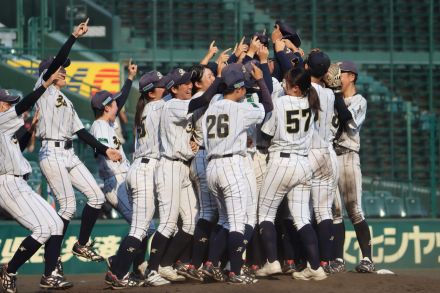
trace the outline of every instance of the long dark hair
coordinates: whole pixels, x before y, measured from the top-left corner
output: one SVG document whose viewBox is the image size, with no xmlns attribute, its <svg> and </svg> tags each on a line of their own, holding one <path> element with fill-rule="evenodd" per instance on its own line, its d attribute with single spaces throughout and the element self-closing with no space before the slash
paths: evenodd
<svg viewBox="0 0 440 293">
<path fill-rule="evenodd" d="M 205 69 L 208 68 L 206 65 L 198 64 L 190 68 L 191 76 L 191 81 L 193 84 L 192 91 L 192 95 L 199 91 L 199 87 L 198 89 L 195 85 L 196 82 L 201 82 Z"/>
<path fill-rule="evenodd" d="M 310 71 L 305 69 L 301 67 L 294 67 L 286 73 L 285 78 L 286 83 L 288 84 L 290 88 L 294 86 L 298 86 L 300 90 L 303 95 L 308 97 L 309 105 L 315 116 L 318 116 L 318 112 L 321 111 L 319 99 L 318 95 L 315 89 L 311 84 L 311 76 Z"/>
<path fill-rule="evenodd" d="M 136 106 L 135 118 L 134 122 L 136 131 L 138 131 L 141 126 L 142 114 L 143 111 L 145 106 L 148 102 L 148 92 L 144 92 L 146 93 L 141 93 Z"/>
</svg>

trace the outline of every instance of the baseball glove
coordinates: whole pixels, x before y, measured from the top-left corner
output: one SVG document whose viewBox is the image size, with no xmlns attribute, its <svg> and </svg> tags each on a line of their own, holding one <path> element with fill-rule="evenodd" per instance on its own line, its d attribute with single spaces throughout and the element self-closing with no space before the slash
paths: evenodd
<svg viewBox="0 0 440 293">
<path fill-rule="evenodd" d="M 337 90 L 340 91 L 341 89 L 341 81 L 340 79 L 341 71 L 338 63 L 335 63 L 331 64 L 328 70 L 323 79 L 323 80 L 327 87 L 335 91 Z"/>
</svg>

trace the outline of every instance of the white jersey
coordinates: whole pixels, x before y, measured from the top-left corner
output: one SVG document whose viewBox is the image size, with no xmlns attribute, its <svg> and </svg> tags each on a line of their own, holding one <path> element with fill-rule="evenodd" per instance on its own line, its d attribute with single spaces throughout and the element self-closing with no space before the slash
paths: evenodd
<svg viewBox="0 0 440 293">
<path fill-rule="evenodd" d="M 207 158 L 218 157 L 231 154 L 236 155 L 246 156 L 247 142 L 247 131 L 249 127 L 255 124 L 261 123 L 264 119 L 265 113 L 263 105 L 258 103 L 240 103 L 225 99 L 222 99 L 210 105 L 206 112 L 202 122 L 203 133 L 203 137 L 206 144 L 207 153 Z"/>
<path fill-rule="evenodd" d="M 162 112 L 165 102 L 162 98 L 161 100 L 153 101 L 147 103 L 144 108 L 142 113 L 141 122 L 141 128 L 137 131 L 136 136 L 135 146 L 134 159 L 145 157 L 156 159 L 160 159 L 160 153 L 159 149 L 160 145 L 159 126 Z"/>
<path fill-rule="evenodd" d="M 315 130 L 313 134 L 312 141 L 312 148 L 315 149 L 324 148 L 328 148 L 333 142 L 334 135 L 331 129 L 332 127 L 332 120 L 334 113 L 334 103 L 335 97 L 333 91 L 318 84 L 312 82 L 312 84 L 315 89 L 317 93 L 319 98 L 321 111 L 319 111 L 318 119 L 315 123 Z"/>
<path fill-rule="evenodd" d="M 36 136 L 45 140 L 61 140 L 59 141 L 71 140 L 74 134 L 75 133 L 84 127 L 76 112 L 72 103 L 62 92 L 53 85 L 50 85 L 45 92 L 37 102 L 36 105 L 39 110 L 39 121 L 36 128 Z M 37 88 L 42 85 L 43 81 L 42 77 L 45 72 L 44 71 L 34 87 Z"/>
<path fill-rule="evenodd" d="M 0 113 L 0 175 L 10 174 L 11 175 L 24 175 L 32 172 L 31 166 L 23 156 L 17 138 L 15 137 L 15 133 L 24 123 L 23 119 L 17 115 L 15 107 L 11 107 L 8 111 Z"/>
<path fill-rule="evenodd" d="M 127 159 L 123 149 L 122 144 L 116 133 L 116 125 L 103 120 L 98 119 L 94 121 L 91 127 L 90 132 L 98 141 L 104 145 L 118 150 L 122 156 L 122 160 L 119 162 L 114 162 L 105 156 L 101 154 L 97 154 L 97 157 L 100 177 L 104 179 L 112 177 L 119 174 L 127 173 L 130 165 Z"/>
<path fill-rule="evenodd" d="M 309 106 L 309 103 L 307 97 L 295 97 L 286 95 L 279 98 L 274 102 L 274 110 L 268 114 L 261 130 L 268 135 L 273 137 L 269 148 L 269 152 L 280 152 L 291 153 L 304 156 L 308 155 L 311 145 L 312 136 L 314 131 L 314 115 Z"/>
<path fill-rule="evenodd" d="M 192 117 L 193 131 L 193 138 L 196 143 L 200 146 L 204 146 L 203 139 L 202 122 L 202 118 L 207 108 L 208 107 L 201 107 L 203 108 L 196 109 Z M 198 98 L 204 93 L 202 92 L 198 92 L 192 97 L 193 99 Z"/>
<path fill-rule="evenodd" d="M 174 98 L 165 103 L 161 117 L 160 124 L 160 137 L 161 141 L 160 150 L 160 155 L 172 159 L 180 159 L 186 161 L 188 161 L 194 157 L 194 154 L 190 146 L 190 139 L 192 135 L 192 113 L 188 114 L 188 107 L 191 100 L 181 100 Z"/>
<path fill-rule="evenodd" d="M 366 116 L 367 106 L 367 101 L 363 96 L 359 94 L 355 94 L 354 96 L 348 98 L 344 98 L 344 101 L 353 118 L 353 119 L 348 122 L 348 127 L 342 131 L 339 137 L 336 137 L 336 145 L 358 152 L 360 148 L 360 135 L 359 135 L 361 128 Z"/>
</svg>

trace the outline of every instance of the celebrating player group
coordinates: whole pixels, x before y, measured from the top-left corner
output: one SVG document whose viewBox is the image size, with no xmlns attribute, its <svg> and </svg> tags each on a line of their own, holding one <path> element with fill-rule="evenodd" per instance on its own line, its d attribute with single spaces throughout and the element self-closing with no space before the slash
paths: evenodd
<svg viewBox="0 0 440 293">
<path fill-rule="evenodd" d="M 104 281 L 114 289 L 148 286 L 160 286 L 187 280 L 194 282 L 224 282 L 242 285 L 255 284 L 259 278 L 277 274 L 290 274 L 296 280 L 321 280 L 346 270 L 343 257 L 345 229 L 342 210 L 344 205 L 355 230 L 363 258 L 354 270 L 361 273 L 375 271 L 371 253 L 371 235 L 361 207 L 362 181 L 359 156 L 361 127 L 365 119 L 367 104 L 365 98 L 356 92 L 357 68 L 351 60 L 331 64 L 329 56 L 318 48 L 304 55 L 299 35 L 287 24 L 277 21 L 270 36 L 256 31 L 248 41 L 244 38 L 233 48 L 220 52 L 213 40 L 202 61 L 187 70 L 175 68 L 165 75 L 153 70 L 139 77 L 139 94 L 134 121 L 135 133 L 135 150 L 130 164 L 116 133 L 116 119 L 127 100 L 138 66 L 129 61 L 128 77 L 119 93 L 113 94 L 103 89 L 90 98 L 95 119 L 89 133 L 83 126 L 72 103 L 61 90 L 66 84 L 66 67 L 70 66 L 69 52 L 77 39 L 88 32 L 88 19 L 77 27 L 55 56 L 41 61 L 39 68 L 39 78 L 32 93 L 22 99 L 0 89 L 0 206 L 33 233 L 24 239 L 10 261 L 0 267 L 1 285 L 6 292 L 16 292 L 16 271 L 44 244 L 45 266 L 39 287 L 51 289 L 66 289 L 74 285 L 65 278 L 60 259 L 61 245 L 69 223 L 76 210 L 73 186 L 87 197 L 87 204 L 82 212 L 80 232 L 71 253 L 92 261 L 106 261 L 108 266 Z M 129 233 L 121 242 L 116 254 L 105 260 L 94 248 L 90 237 L 104 201 L 109 202 L 130 225 Z M 60 208 L 56 211 L 32 189 L 25 180 L 32 171 L 22 153 L 34 129 L 42 144 L 39 154 L 39 164 Z M 74 152 L 71 141 L 75 135 L 93 148 L 104 186 L 101 190 L 92 175 Z M 145 261 L 148 240 L 147 232 L 157 209 L 159 224 L 151 240 L 149 259 Z M 30 130 L 24 129 L 21 114 L 35 106 L 37 110 Z M 272 49 L 274 58 L 268 58 Z"/>
</svg>

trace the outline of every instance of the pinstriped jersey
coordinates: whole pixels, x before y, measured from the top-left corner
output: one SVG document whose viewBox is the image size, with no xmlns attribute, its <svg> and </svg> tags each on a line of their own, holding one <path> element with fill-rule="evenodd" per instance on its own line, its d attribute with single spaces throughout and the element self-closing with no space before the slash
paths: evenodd
<svg viewBox="0 0 440 293">
<path fill-rule="evenodd" d="M 159 127 L 162 112 L 165 102 L 162 98 L 161 100 L 148 102 L 145 106 L 142 113 L 141 122 L 141 126 L 138 130 L 137 128 L 135 146 L 134 159 L 145 157 L 157 159 L 161 158 L 159 148 L 160 144 Z"/>
<path fill-rule="evenodd" d="M 45 92 L 37 102 L 36 105 L 39 110 L 39 121 L 36 128 L 36 136 L 42 139 L 53 140 L 71 140 L 74 134 L 75 133 L 84 127 L 75 110 L 72 102 L 58 89 L 54 85 L 50 85 Z M 37 88 L 42 85 L 43 81 L 42 77 L 44 73 L 44 71 L 34 87 Z"/>
<path fill-rule="evenodd" d="M 203 135 L 207 151 L 207 158 L 218 157 L 229 154 L 234 154 L 246 156 L 247 143 L 247 131 L 249 127 L 255 124 L 261 123 L 264 119 L 265 113 L 263 105 L 258 103 L 236 102 L 226 99 L 222 99 L 210 105 L 205 114 L 202 121 Z"/>
<path fill-rule="evenodd" d="M 345 98 L 344 97 L 344 101 L 353 118 L 353 119 L 348 122 L 348 127 L 343 130 L 339 138 L 337 138 L 336 145 L 344 147 L 358 152 L 360 148 L 360 135 L 359 135 L 362 125 L 365 120 L 367 108 L 367 101 L 361 94 L 357 94 L 351 97 Z"/>
<path fill-rule="evenodd" d="M 117 135 L 115 130 L 117 126 L 115 124 L 99 119 L 94 121 L 90 129 L 90 133 L 101 143 L 111 148 L 117 149 L 120 153 L 123 159 L 119 162 L 114 162 L 105 156 L 101 154 L 97 154 L 98 165 L 99 173 L 100 177 L 104 179 L 119 174 L 127 173 L 130 166 L 123 149 L 122 144 Z"/>
<path fill-rule="evenodd" d="M 160 138 L 161 142 L 160 147 L 160 155 L 172 159 L 179 159 L 187 161 L 193 158 L 194 154 L 191 149 L 189 141 L 192 135 L 192 113 L 188 115 L 188 107 L 191 100 L 181 100 L 174 98 L 165 103 L 162 113 L 160 123 Z"/>
<path fill-rule="evenodd" d="M 309 106 L 309 103 L 307 97 L 296 97 L 285 95 L 274 101 L 274 110 L 268 114 L 262 128 L 263 132 L 273 137 L 269 148 L 269 152 L 281 152 L 290 153 L 307 156 L 311 147 L 311 142 L 314 129 L 314 115 Z"/>
<path fill-rule="evenodd" d="M 32 171 L 31 167 L 27 160 L 23 156 L 17 139 L 15 133 L 24 123 L 23 119 L 17 115 L 15 107 L 11 107 L 9 110 L 0 113 L 0 175 L 8 174 L 13 175 L 24 175 Z"/>
<path fill-rule="evenodd" d="M 203 108 L 196 109 L 194 112 L 192 119 L 193 127 L 194 127 L 193 132 L 193 138 L 196 143 L 200 146 L 204 146 L 203 139 L 202 122 L 202 118 L 207 108 L 208 107 L 201 107 Z M 194 99 L 199 97 L 204 93 L 200 91 L 193 95 L 192 99 Z"/>
<path fill-rule="evenodd" d="M 314 87 L 317 92 L 319 98 L 321 111 L 319 111 L 318 119 L 315 124 L 315 130 L 313 134 L 312 141 L 312 149 L 324 148 L 328 148 L 333 141 L 334 136 L 332 130 L 332 120 L 334 112 L 334 103 L 335 97 L 333 91 L 318 84 L 312 82 L 312 86 Z"/>
</svg>

